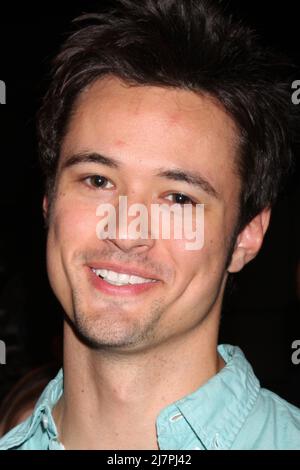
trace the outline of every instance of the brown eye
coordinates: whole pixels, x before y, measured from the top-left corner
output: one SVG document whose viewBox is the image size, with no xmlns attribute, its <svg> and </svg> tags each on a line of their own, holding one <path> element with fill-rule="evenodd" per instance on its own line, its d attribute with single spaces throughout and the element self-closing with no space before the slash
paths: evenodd
<svg viewBox="0 0 300 470">
<path fill-rule="evenodd" d="M 173 193 L 167 196 L 170 197 L 171 197 L 172 202 L 178 204 L 182 205 L 189 204 L 193 204 L 194 206 L 195 202 L 192 199 L 184 194 L 180 193 Z"/>
<path fill-rule="evenodd" d="M 113 185 L 106 177 L 99 175 L 94 175 L 87 177 L 86 180 L 90 186 L 92 186 L 95 188 L 103 188 L 108 189 L 113 187 Z"/>
</svg>

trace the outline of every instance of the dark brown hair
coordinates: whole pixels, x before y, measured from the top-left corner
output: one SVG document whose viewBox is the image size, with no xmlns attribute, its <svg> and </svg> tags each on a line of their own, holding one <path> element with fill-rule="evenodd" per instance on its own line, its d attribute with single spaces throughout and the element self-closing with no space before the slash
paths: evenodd
<svg viewBox="0 0 300 470">
<path fill-rule="evenodd" d="M 295 108 L 291 102 L 291 82 L 288 76 L 290 70 L 285 61 L 268 50 L 261 48 L 255 35 L 251 30 L 224 13 L 218 0 L 116 0 L 110 8 L 98 13 L 84 15 L 75 21 L 77 29 L 65 42 L 54 62 L 51 85 L 40 110 L 38 122 L 40 157 L 47 184 L 47 191 L 50 195 L 55 178 L 61 143 L 77 98 L 84 89 L 94 81 L 106 75 L 114 75 L 133 85 L 150 85 L 166 87 L 174 87 L 207 94 L 215 98 L 231 116 L 239 130 L 240 146 L 238 168 L 242 183 L 239 230 L 264 208 L 273 205 L 292 163 L 292 124 L 296 125 Z"/>
</svg>

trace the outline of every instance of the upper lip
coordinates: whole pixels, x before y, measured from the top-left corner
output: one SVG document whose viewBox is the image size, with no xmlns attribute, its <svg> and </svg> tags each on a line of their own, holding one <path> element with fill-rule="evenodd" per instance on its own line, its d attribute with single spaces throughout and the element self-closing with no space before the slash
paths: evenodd
<svg viewBox="0 0 300 470">
<path fill-rule="evenodd" d="M 149 279 L 153 279 L 158 281 L 157 275 L 153 274 L 148 271 L 138 268 L 119 265 L 107 262 L 108 263 L 102 262 L 93 262 L 88 265 L 92 269 L 105 269 L 114 271 L 120 273 L 124 274 L 133 275 Z"/>
</svg>

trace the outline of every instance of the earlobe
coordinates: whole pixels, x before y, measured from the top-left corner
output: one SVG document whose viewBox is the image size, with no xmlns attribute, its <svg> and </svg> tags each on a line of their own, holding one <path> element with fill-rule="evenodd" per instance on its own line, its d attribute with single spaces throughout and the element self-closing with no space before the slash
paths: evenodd
<svg viewBox="0 0 300 470">
<path fill-rule="evenodd" d="M 230 264 L 228 268 L 228 272 L 232 273 L 240 271 L 243 267 L 257 255 L 262 245 L 265 234 L 269 225 L 271 210 L 266 208 L 251 220 L 240 233 L 237 238 L 236 244 L 233 252 Z"/>
</svg>

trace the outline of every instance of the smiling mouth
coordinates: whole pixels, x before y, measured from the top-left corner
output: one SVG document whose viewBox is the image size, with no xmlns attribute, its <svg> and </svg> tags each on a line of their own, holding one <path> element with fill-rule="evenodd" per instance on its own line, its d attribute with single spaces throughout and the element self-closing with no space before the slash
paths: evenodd
<svg viewBox="0 0 300 470">
<path fill-rule="evenodd" d="M 136 285 L 141 284 L 158 282 L 156 279 L 146 278 L 134 275 L 124 273 L 120 273 L 112 270 L 104 269 L 99 269 L 91 268 L 94 273 L 100 278 L 105 280 L 108 283 L 115 286 L 121 286 Z"/>
</svg>

